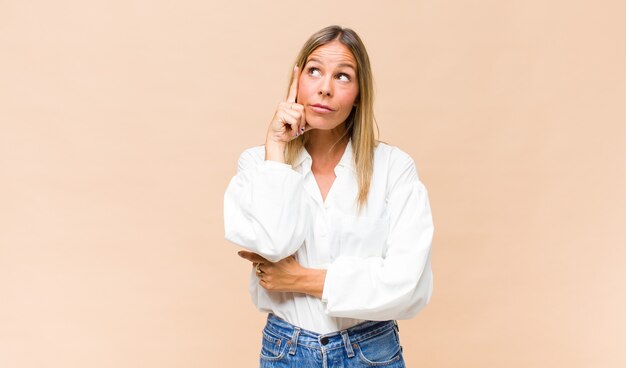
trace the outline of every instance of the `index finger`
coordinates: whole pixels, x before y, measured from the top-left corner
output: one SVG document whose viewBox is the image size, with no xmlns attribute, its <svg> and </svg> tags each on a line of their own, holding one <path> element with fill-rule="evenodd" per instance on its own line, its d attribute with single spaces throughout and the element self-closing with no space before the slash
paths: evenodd
<svg viewBox="0 0 626 368">
<path fill-rule="evenodd" d="M 294 74 L 292 83 L 290 87 L 287 99 L 287 102 L 294 103 L 296 102 L 297 93 L 298 89 L 298 83 L 300 72 L 300 68 L 296 65 L 294 68 Z"/>
<path fill-rule="evenodd" d="M 239 251 L 238 254 L 243 258 L 248 260 L 248 261 L 260 263 L 270 263 L 269 261 L 257 254 L 252 252 L 243 251 Z"/>
</svg>

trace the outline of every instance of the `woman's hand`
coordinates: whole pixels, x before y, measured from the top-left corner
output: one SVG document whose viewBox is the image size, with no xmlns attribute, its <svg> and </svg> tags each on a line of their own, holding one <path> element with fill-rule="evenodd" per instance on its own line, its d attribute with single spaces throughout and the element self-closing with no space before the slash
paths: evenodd
<svg viewBox="0 0 626 368">
<path fill-rule="evenodd" d="M 290 141 L 310 129 L 306 122 L 304 106 L 296 102 L 300 72 L 299 67 L 295 65 L 293 80 L 288 93 L 287 100 L 279 104 L 268 128 L 266 140 L 266 145 L 277 145 L 283 148 Z"/>
<path fill-rule="evenodd" d="M 322 297 L 326 274 L 326 270 L 322 269 L 314 269 L 302 267 L 292 255 L 277 262 L 273 263 L 255 253 L 241 250 L 238 254 L 249 261 L 253 262 L 253 268 L 260 264 L 259 268 L 261 273 L 256 273 L 260 280 L 259 284 L 268 291 L 285 292 L 298 292 L 308 294 L 320 298 Z"/>
<path fill-rule="evenodd" d="M 244 251 L 240 251 L 238 254 L 249 261 L 253 262 L 253 268 L 260 264 L 259 268 L 263 273 L 257 275 L 260 279 L 259 284 L 269 291 L 295 292 L 293 291 L 301 292 L 297 290 L 299 281 L 303 273 L 304 269 L 295 259 L 292 255 L 275 263 L 273 263 L 255 253 Z"/>
</svg>

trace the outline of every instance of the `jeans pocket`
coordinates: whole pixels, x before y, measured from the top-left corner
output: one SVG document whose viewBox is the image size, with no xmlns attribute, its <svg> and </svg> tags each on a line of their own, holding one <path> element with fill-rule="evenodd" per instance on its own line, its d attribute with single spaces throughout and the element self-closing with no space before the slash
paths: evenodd
<svg viewBox="0 0 626 368">
<path fill-rule="evenodd" d="M 357 343 L 359 359 L 365 364 L 369 366 L 382 366 L 389 365 L 396 362 L 402 358 L 400 345 L 395 333 L 395 329 L 391 328 L 381 333 L 361 341 Z"/>
<path fill-rule="evenodd" d="M 261 359 L 271 361 L 277 361 L 283 358 L 285 355 L 287 345 L 286 342 L 288 340 L 266 329 L 264 329 L 262 335 L 263 335 L 260 356 Z"/>
</svg>

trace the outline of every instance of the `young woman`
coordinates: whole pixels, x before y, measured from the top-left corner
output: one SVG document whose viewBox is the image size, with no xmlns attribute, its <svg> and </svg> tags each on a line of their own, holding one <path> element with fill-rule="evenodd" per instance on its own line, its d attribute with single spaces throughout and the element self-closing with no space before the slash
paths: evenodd
<svg viewBox="0 0 626 368">
<path fill-rule="evenodd" d="M 374 127 L 372 74 L 366 48 L 352 29 L 330 26 L 312 35 L 298 55 L 287 99 L 279 104 L 267 130 L 265 145 L 247 149 L 240 155 L 237 173 L 228 185 L 224 200 L 225 238 L 248 250 L 239 252 L 240 256 L 252 262 L 250 293 L 257 308 L 269 314 L 262 334 L 261 367 L 357 367 L 372 366 L 405 367 L 396 319 L 411 319 L 428 303 L 432 292 L 431 249 L 433 226 L 427 191 L 420 181 L 412 158 L 398 148 L 375 140 Z"/>
</svg>

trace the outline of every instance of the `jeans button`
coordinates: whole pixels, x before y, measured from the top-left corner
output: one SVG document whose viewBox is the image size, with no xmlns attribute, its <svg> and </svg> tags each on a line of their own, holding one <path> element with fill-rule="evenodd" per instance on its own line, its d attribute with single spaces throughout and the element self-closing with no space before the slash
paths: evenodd
<svg viewBox="0 0 626 368">
<path fill-rule="evenodd" d="M 322 345 L 326 345 L 327 344 L 329 340 L 328 337 L 322 337 L 320 341 Z"/>
</svg>

